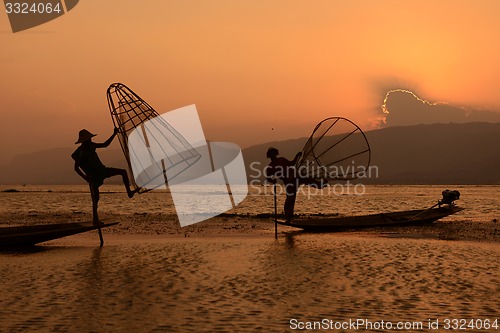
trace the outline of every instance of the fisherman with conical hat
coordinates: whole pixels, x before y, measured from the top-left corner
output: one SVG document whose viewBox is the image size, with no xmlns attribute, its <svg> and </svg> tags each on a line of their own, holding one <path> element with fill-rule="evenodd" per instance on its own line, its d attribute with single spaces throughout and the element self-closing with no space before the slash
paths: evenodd
<svg viewBox="0 0 500 333">
<path fill-rule="evenodd" d="M 133 197 L 137 190 L 131 190 L 128 176 L 126 170 L 117 168 L 107 167 L 100 160 L 96 152 L 96 148 L 104 148 L 109 146 L 119 131 L 115 128 L 114 132 L 110 138 L 103 143 L 96 143 L 91 140 L 96 135 L 83 128 L 79 133 L 79 138 L 75 144 L 80 144 L 80 145 L 71 156 L 75 162 L 74 169 L 83 179 L 89 183 L 93 206 L 93 221 L 96 226 L 100 223 L 98 216 L 97 209 L 99 198 L 99 188 L 103 183 L 105 179 L 117 175 L 122 176 L 123 181 L 129 198 Z"/>
</svg>

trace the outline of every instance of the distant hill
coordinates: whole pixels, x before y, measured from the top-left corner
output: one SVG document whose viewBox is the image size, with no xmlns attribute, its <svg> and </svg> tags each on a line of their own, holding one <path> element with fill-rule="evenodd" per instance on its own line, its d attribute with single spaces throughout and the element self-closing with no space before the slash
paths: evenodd
<svg viewBox="0 0 500 333">
<path fill-rule="evenodd" d="M 74 162 L 71 156 L 76 147 L 69 148 L 59 148 L 27 154 L 17 155 L 8 165 L 0 166 L 0 184 L 84 184 L 84 180 L 79 177 L 74 170 Z M 110 166 L 123 168 L 127 165 L 120 149 L 102 149 L 99 154 L 103 163 Z M 113 183 L 119 183 L 118 177 Z"/>
<path fill-rule="evenodd" d="M 385 129 L 368 132 L 367 136 L 372 148 L 372 165 L 378 165 L 380 174 L 377 183 L 432 184 L 500 184 L 500 123 L 468 123 L 466 124 L 442 124 L 396 127 L 390 127 Z"/>
<path fill-rule="evenodd" d="M 387 184 L 500 184 L 500 123 L 468 123 L 464 124 L 440 124 L 392 127 L 366 132 L 372 151 L 372 164 L 378 167 L 379 177 L 375 179 L 362 180 L 366 183 Z M 73 170 L 73 161 L 70 156 L 75 147 L 70 148 L 60 148 L 16 156 L 8 165 L 0 166 L 0 184 L 79 184 L 83 182 Z M 277 147 L 283 156 L 292 158 L 302 147 L 308 138 L 299 138 L 290 140 L 257 145 L 244 149 L 243 153 L 249 177 L 257 176 L 259 170 L 269 163 L 264 154 L 269 146 Z M 100 155 L 106 165 L 125 168 L 125 161 L 119 149 L 103 149 Z M 119 182 L 118 178 L 113 182 Z"/>
<path fill-rule="evenodd" d="M 463 124 L 443 124 L 391 127 L 366 132 L 372 151 L 371 165 L 378 167 L 379 177 L 375 179 L 365 179 L 364 183 L 387 184 L 500 184 L 500 123 L 467 123 Z M 244 155 L 247 166 L 252 160 L 266 166 L 269 161 L 264 157 L 268 147 L 273 146 L 280 150 L 281 155 L 291 159 L 300 150 L 308 138 L 297 139 L 263 144 L 250 147 L 244 150 Z M 250 175 L 258 175 L 250 166 L 247 170 Z"/>
</svg>

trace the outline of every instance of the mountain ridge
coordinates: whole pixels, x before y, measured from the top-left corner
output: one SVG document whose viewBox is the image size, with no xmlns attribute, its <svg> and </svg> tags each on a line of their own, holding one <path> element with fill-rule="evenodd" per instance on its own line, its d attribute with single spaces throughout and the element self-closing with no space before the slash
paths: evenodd
<svg viewBox="0 0 500 333">
<path fill-rule="evenodd" d="M 473 123 L 459 123 L 401 126 L 388 127 L 365 132 L 372 150 L 372 166 L 378 167 L 378 177 L 361 180 L 367 184 L 500 184 L 500 172 L 497 167 L 500 163 L 500 123 L 491 123 L 475 122 Z M 73 161 L 70 156 L 74 148 L 56 148 L 15 156 L 9 164 L 0 166 L 0 184 L 84 184 L 83 180 L 74 172 Z M 273 146 L 279 149 L 283 157 L 292 158 L 305 144 L 307 137 L 303 137 L 254 145 L 242 150 L 249 178 L 264 179 L 259 173 L 270 162 L 264 157 L 268 147 Z M 126 163 L 120 149 L 102 149 L 99 154 L 105 165 L 124 168 Z M 109 183 L 117 183 L 120 179 L 110 179 Z"/>
</svg>

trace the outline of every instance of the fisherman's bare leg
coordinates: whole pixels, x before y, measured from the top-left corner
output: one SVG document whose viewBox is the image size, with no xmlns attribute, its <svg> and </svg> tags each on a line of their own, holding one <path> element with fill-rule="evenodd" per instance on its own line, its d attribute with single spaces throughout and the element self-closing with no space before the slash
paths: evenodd
<svg viewBox="0 0 500 333">
<path fill-rule="evenodd" d="M 123 169 L 115 168 L 107 168 L 109 172 L 109 177 L 117 175 L 121 176 L 127 192 L 129 198 L 133 198 L 134 194 L 138 192 L 138 190 L 132 190 L 130 187 L 130 183 L 128 177 L 127 171 Z"/>
</svg>

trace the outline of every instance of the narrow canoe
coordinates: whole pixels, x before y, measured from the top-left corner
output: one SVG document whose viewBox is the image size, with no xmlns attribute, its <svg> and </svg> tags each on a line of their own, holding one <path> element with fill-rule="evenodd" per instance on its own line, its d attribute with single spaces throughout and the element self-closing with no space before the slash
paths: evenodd
<svg viewBox="0 0 500 333">
<path fill-rule="evenodd" d="M 92 222 L 82 222 L 80 223 L 73 223 L 53 224 L 26 226 L 22 226 L 4 227 L 0 228 L 0 247 L 17 247 L 28 246 L 68 236 L 98 229 Z M 119 222 L 101 224 L 101 228 L 107 227 L 118 224 Z"/>
<path fill-rule="evenodd" d="M 443 206 L 438 208 L 419 210 L 412 210 L 356 216 L 338 217 L 322 217 L 300 218 L 292 220 L 291 224 L 287 224 L 282 220 L 278 220 L 279 224 L 300 228 L 309 231 L 331 231 L 362 228 L 391 226 L 410 225 L 423 224 L 430 223 L 463 210 L 464 209 L 454 205 L 452 206 Z"/>
</svg>

